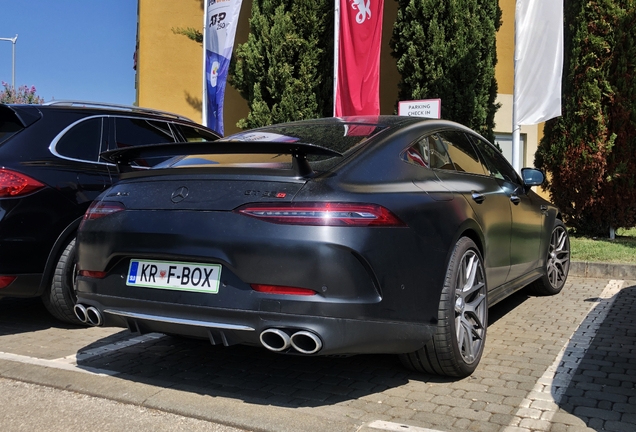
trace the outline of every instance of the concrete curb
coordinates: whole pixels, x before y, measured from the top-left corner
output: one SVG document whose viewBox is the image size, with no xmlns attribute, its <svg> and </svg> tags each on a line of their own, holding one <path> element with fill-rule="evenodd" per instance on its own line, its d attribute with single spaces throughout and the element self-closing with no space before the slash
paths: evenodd
<svg viewBox="0 0 636 432">
<path fill-rule="evenodd" d="M 571 261 L 570 265 L 569 274 L 570 276 L 590 278 L 608 278 L 624 280 L 636 280 L 636 265 L 631 264 L 609 263 Z"/>
<path fill-rule="evenodd" d="M 222 395 L 217 392 L 213 395 L 202 394 L 200 387 L 181 386 L 150 379 L 137 381 L 128 379 L 124 376 L 111 376 L 87 374 L 16 362 L 8 360 L 0 360 L 0 377 L 54 388 L 156 410 L 245 430 L 261 432 L 305 432 L 328 431 L 358 432 L 363 422 L 353 419 L 349 422 L 313 414 L 311 408 L 290 408 L 267 404 L 259 400 L 237 400 L 232 394 Z"/>
</svg>

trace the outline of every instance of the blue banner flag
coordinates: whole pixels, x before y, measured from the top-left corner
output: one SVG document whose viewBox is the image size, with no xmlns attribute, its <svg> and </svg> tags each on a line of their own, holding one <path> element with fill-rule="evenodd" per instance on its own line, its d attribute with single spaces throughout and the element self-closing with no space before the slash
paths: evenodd
<svg viewBox="0 0 636 432">
<path fill-rule="evenodd" d="M 204 60 L 205 64 L 204 89 L 204 121 L 207 126 L 223 135 L 224 131 L 223 120 L 223 106 L 225 90 L 229 68 L 242 0 L 206 0 L 205 11 L 204 44 Z"/>
</svg>

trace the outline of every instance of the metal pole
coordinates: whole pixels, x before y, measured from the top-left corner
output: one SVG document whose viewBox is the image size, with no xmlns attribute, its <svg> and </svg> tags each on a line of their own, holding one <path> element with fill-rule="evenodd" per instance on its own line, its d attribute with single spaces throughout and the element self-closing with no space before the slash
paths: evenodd
<svg viewBox="0 0 636 432">
<path fill-rule="evenodd" d="M 204 126 L 209 127 L 208 122 L 207 108 L 208 100 L 207 84 L 206 67 L 207 56 L 206 52 L 208 44 L 208 9 L 209 1 L 204 1 L 203 25 L 202 70 L 202 122 L 201 122 Z"/>
<path fill-rule="evenodd" d="M 12 86 L 15 92 L 15 47 L 18 36 L 17 33 L 14 38 L 0 38 L 0 40 L 3 40 L 12 42 Z"/>
<path fill-rule="evenodd" d="M 340 0 L 335 0 L 334 11 L 334 64 L 333 87 L 333 116 L 336 117 L 336 101 L 337 93 L 338 75 L 338 71 L 339 63 L 338 65 L 339 47 L 339 33 L 340 11 Z"/>
<path fill-rule="evenodd" d="M 15 48 L 18 35 L 16 33 L 16 35 L 12 40 L 12 85 L 15 93 Z"/>
<path fill-rule="evenodd" d="M 517 61 L 519 53 L 517 38 L 517 33 L 518 25 L 517 21 L 518 17 L 518 6 L 517 4 L 515 11 L 514 42 L 513 67 L 513 95 L 512 118 L 512 167 L 519 173 L 521 172 L 522 164 L 520 136 L 520 126 L 518 116 L 517 98 L 518 86 Z"/>
</svg>

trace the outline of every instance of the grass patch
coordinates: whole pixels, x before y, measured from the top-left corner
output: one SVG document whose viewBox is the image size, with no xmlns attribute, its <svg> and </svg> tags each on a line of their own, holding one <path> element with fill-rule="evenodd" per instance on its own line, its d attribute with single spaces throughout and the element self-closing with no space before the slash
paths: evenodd
<svg viewBox="0 0 636 432">
<path fill-rule="evenodd" d="M 636 264 L 636 228 L 630 229 L 617 229 L 615 241 L 608 238 L 595 238 L 581 237 L 570 235 L 571 253 L 571 260 L 576 261 L 605 262 L 616 263 Z"/>
</svg>

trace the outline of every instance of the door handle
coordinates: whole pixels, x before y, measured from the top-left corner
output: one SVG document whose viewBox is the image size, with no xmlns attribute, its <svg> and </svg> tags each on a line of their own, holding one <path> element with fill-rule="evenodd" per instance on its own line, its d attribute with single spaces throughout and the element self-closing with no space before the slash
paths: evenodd
<svg viewBox="0 0 636 432">
<path fill-rule="evenodd" d="M 510 196 L 510 201 L 516 205 L 518 205 L 521 201 L 521 200 L 518 196 L 513 194 L 513 195 Z"/>
<path fill-rule="evenodd" d="M 478 203 L 482 203 L 485 199 L 485 196 L 482 194 L 473 191 L 471 196 L 474 201 Z"/>
<path fill-rule="evenodd" d="M 547 214 L 548 210 L 548 207 L 545 205 L 541 205 L 540 208 L 541 213 L 546 214 Z"/>
</svg>

